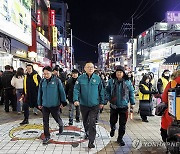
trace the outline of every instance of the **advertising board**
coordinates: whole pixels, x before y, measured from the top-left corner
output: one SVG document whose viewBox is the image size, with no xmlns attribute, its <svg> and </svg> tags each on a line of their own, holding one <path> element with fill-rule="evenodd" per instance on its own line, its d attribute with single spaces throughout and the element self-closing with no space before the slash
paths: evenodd
<svg viewBox="0 0 180 154">
<path fill-rule="evenodd" d="M 31 0 L 0 0 L 0 32 L 1 32 L 13 38 L 14 38 L 23 43 L 30 46 L 32 45 L 31 24 Z"/>
</svg>

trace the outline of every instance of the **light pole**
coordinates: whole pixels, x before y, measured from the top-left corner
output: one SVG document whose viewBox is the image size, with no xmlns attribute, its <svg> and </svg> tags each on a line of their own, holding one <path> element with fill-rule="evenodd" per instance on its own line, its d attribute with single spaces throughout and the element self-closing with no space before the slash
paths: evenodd
<svg viewBox="0 0 180 154">
<path fill-rule="evenodd" d="M 72 38 L 73 37 L 72 34 L 72 28 L 71 31 L 71 72 L 73 68 L 73 51 Z"/>
</svg>

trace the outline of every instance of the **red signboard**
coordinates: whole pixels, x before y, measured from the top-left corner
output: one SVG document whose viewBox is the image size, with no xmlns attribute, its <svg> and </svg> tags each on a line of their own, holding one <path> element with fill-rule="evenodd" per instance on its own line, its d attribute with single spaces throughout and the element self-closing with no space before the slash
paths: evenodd
<svg viewBox="0 0 180 154">
<path fill-rule="evenodd" d="M 37 10 L 37 26 L 41 26 L 41 10 Z"/>
<path fill-rule="evenodd" d="M 55 26 L 55 10 L 51 10 L 50 15 L 50 26 Z"/>
</svg>

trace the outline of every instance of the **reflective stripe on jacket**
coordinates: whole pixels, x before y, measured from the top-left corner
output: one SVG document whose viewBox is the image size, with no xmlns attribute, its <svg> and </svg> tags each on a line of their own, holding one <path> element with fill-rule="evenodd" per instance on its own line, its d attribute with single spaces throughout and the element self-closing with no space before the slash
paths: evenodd
<svg viewBox="0 0 180 154">
<path fill-rule="evenodd" d="M 27 82 L 27 75 L 25 75 L 24 80 L 24 91 L 26 95 L 27 93 L 27 87 L 26 82 L 27 84 L 26 80 Z M 39 74 L 34 74 L 33 76 L 33 80 L 36 85 L 37 87 L 38 85 L 38 80 L 37 75 Z"/>
<path fill-rule="evenodd" d="M 161 77 L 161 78 L 163 85 L 163 92 L 169 82 L 168 80 L 163 77 Z"/>
<path fill-rule="evenodd" d="M 150 94 L 144 94 L 139 91 L 139 100 L 149 100 L 150 98 Z M 141 84 L 147 92 L 148 90 L 149 92 L 149 89 L 146 85 L 142 84 Z"/>
</svg>

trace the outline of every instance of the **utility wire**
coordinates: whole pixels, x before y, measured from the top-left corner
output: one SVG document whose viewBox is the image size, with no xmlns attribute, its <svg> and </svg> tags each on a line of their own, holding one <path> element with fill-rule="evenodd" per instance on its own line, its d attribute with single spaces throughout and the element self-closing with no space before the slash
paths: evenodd
<svg viewBox="0 0 180 154">
<path fill-rule="evenodd" d="M 97 46 L 91 44 L 87 42 L 82 40 L 82 39 L 79 38 L 74 35 L 72 35 L 73 37 L 74 38 L 85 44 L 95 48 L 97 49 Z M 68 31 L 64 29 L 65 32 L 70 33 Z"/>
<path fill-rule="evenodd" d="M 149 11 L 150 8 L 151 10 L 152 6 L 158 1 L 154 1 L 150 6 L 150 7 L 146 9 L 146 11 L 143 11 L 145 12 L 140 15 L 141 16 L 136 17 L 136 20 L 140 19 L 147 11 Z"/>
<path fill-rule="evenodd" d="M 85 44 L 95 48 L 97 49 L 97 46 L 91 44 L 85 41 L 84 41 L 77 37 L 73 35 L 72 34 L 73 38 L 74 38 Z"/>
<path fill-rule="evenodd" d="M 135 11 L 132 15 L 131 18 L 135 15 L 138 10 L 143 2 L 143 0 L 142 0 L 139 5 Z"/>
<path fill-rule="evenodd" d="M 141 10 L 142 11 L 138 11 L 140 12 L 136 14 L 133 18 L 136 19 L 140 14 L 146 7 L 150 2 L 152 0 L 149 0 L 144 6 Z"/>
</svg>

